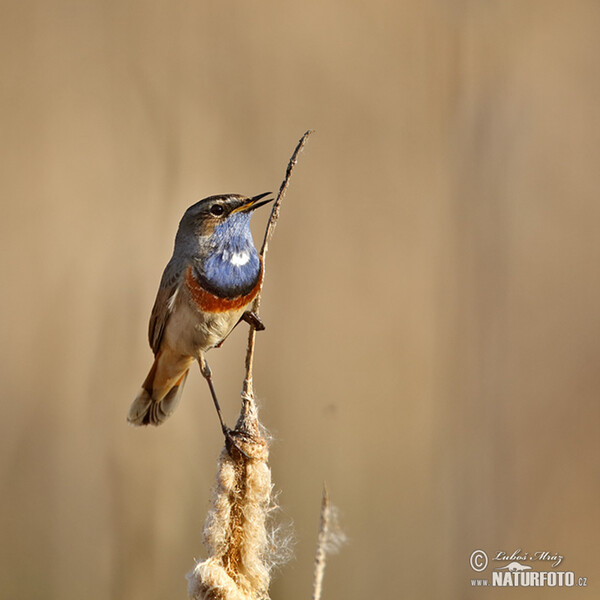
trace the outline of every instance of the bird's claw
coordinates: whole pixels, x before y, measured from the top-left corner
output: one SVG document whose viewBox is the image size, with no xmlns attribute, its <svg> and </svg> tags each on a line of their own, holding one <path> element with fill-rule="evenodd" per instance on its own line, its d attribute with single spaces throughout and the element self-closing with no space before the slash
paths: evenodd
<svg viewBox="0 0 600 600">
<path fill-rule="evenodd" d="M 247 311 L 242 314 L 241 320 L 243 320 L 253 327 L 257 331 L 264 331 L 266 327 L 263 322 L 260 318 L 255 312 L 251 311 Z"/>
<path fill-rule="evenodd" d="M 233 447 L 234 449 L 247 459 L 253 458 L 242 448 L 241 443 L 251 443 L 255 441 L 254 437 L 252 435 L 240 430 L 235 429 L 233 430 L 225 426 L 223 429 L 223 433 L 225 437 L 226 447 L 230 455 Z"/>
</svg>

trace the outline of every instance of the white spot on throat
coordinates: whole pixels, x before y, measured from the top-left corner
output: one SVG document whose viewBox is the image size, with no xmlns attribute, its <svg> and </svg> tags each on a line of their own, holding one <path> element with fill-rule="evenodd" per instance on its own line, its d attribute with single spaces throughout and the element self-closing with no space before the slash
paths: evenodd
<svg viewBox="0 0 600 600">
<path fill-rule="evenodd" d="M 242 266 L 246 264 L 250 259 L 250 253 L 246 251 L 236 252 L 232 253 L 229 257 L 229 261 L 232 265 L 237 266 Z"/>
</svg>

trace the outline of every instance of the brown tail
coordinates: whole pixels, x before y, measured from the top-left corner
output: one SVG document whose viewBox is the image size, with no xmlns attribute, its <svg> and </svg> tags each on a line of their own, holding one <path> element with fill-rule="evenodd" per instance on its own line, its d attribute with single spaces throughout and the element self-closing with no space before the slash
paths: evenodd
<svg viewBox="0 0 600 600">
<path fill-rule="evenodd" d="M 130 407 L 127 419 L 129 423 L 136 426 L 151 425 L 157 426 L 163 423 L 175 410 L 180 400 L 182 391 L 190 368 L 185 370 L 165 392 L 165 386 L 157 386 L 156 383 L 159 357 L 157 357 L 140 391 Z"/>
</svg>

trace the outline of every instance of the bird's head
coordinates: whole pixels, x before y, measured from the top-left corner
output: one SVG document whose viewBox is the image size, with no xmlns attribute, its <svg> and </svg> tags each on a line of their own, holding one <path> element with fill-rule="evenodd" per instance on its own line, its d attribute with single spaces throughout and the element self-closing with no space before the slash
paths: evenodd
<svg viewBox="0 0 600 600">
<path fill-rule="evenodd" d="M 264 199 L 270 193 L 264 193 L 250 198 L 235 194 L 212 196 L 196 203 L 187 210 L 180 223 L 175 244 L 175 253 L 180 261 L 192 262 L 196 275 L 206 289 L 220 296 L 234 296 L 241 295 L 254 286 L 258 280 L 261 268 L 260 258 L 254 244 L 250 228 L 250 220 L 254 210 L 274 199 Z"/>
<path fill-rule="evenodd" d="M 254 210 L 272 201 L 273 198 L 262 200 L 271 193 L 267 192 L 253 197 L 247 197 L 236 194 L 228 194 L 211 196 L 200 201 L 188 208 L 180 222 L 179 229 L 179 235 L 191 235 L 197 238 L 201 238 L 205 241 L 212 240 L 217 243 L 225 239 L 240 236 L 246 237 L 249 233 L 249 223 Z"/>
</svg>

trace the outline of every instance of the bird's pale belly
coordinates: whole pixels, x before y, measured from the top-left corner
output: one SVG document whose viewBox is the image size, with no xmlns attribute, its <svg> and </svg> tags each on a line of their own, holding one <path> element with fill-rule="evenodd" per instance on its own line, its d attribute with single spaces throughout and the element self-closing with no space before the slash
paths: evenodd
<svg viewBox="0 0 600 600">
<path fill-rule="evenodd" d="M 229 334 L 244 312 L 245 306 L 238 309 L 219 312 L 208 312 L 199 310 L 183 296 L 177 304 L 170 318 L 165 331 L 165 341 L 171 349 L 181 354 L 198 358 L 200 354 L 218 345 Z"/>
</svg>

